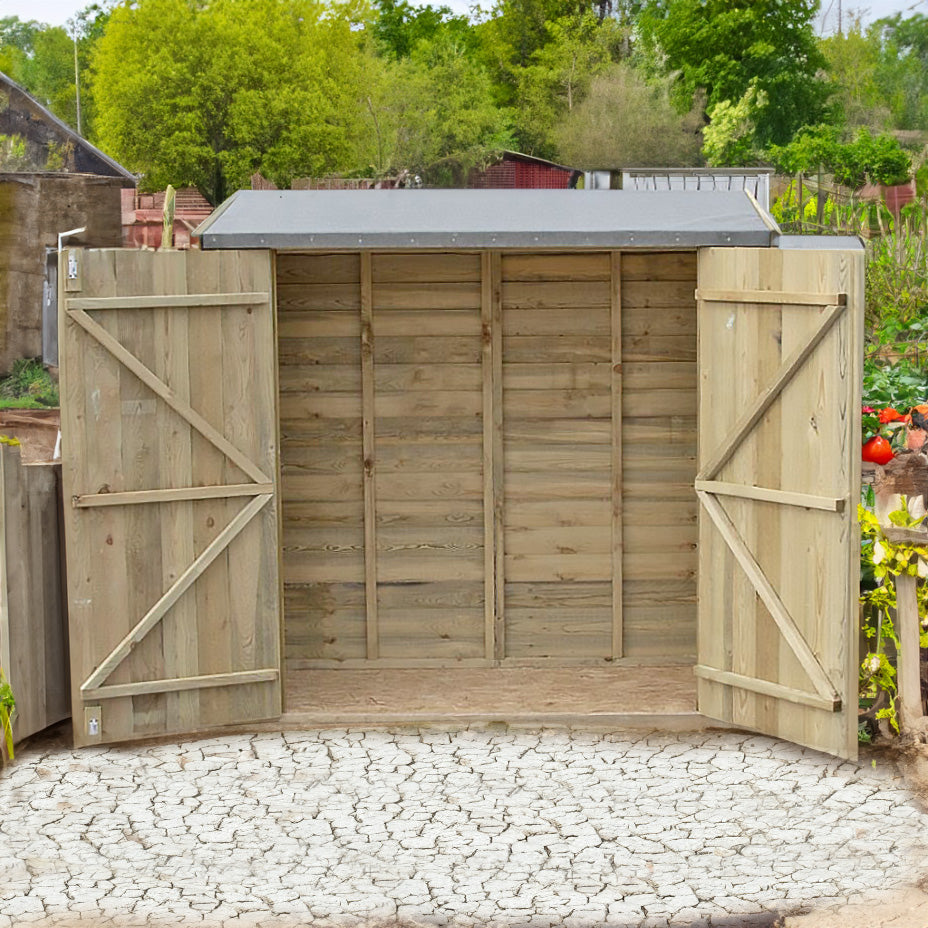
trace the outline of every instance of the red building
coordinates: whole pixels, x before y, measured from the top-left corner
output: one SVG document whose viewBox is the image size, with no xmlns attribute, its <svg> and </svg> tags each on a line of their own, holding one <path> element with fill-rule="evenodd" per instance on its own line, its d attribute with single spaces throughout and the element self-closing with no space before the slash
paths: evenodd
<svg viewBox="0 0 928 928">
<path fill-rule="evenodd" d="M 165 192 L 149 193 L 140 193 L 134 189 L 123 189 L 122 194 L 122 218 L 123 246 L 128 247 L 148 247 L 157 248 L 161 246 Z M 174 248 L 189 248 L 194 243 L 193 230 L 212 213 L 213 207 L 195 188 L 180 188 L 175 193 Z"/>
<path fill-rule="evenodd" d="M 469 175 L 467 187 L 477 189 L 565 189 L 575 185 L 582 172 L 544 159 L 512 151 L 504 151 L 499 161 L 482 170 L 475 169 Z"/>
</svg>

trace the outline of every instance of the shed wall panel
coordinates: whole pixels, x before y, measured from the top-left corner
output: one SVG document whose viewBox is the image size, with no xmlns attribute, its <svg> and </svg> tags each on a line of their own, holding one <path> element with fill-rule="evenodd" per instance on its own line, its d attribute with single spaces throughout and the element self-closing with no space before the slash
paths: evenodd
<svg viewBox="0 0 928 928">
<path fill-rule="evenodd" d="M 282 254 L 278 262 L 286 654 L 293 669 L 341 662 L 419 666 L 424 662 L 542 663 L 693 659 L 695 637 L 695 446 L 696 442 L 695 255 L 682 253 L 622 256 L 608 252 L 541 254 L 420 253 Z M 487 578 L 499 559 L 500 599 L 490 606 L 496 582 Z M 502 499 L 498 539 L 492 514 L 497 503 L 488 493 Z M 483 421 L 498 402 L 500 425 Z"/>
</svg>

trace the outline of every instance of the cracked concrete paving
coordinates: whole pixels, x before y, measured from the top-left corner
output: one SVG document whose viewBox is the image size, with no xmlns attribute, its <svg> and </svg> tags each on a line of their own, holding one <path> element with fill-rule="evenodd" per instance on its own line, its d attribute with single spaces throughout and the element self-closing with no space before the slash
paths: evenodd
<svg viewBox="0 0 928 928">
<path fill-rule="evenodd" d="M 58 923 L 268 926 L 391 922 L 527 928 L 771 924 L 773 916 L 836 903 L 861 903 L 915 883 L 928 871 L 928 821 L 892 764 L 849 764 L 772 739 L 727 732 L 676 733 L 536 731 L 492 727 L 459 730 L 331 730 L 228 736 L 178 743 L 70 750 L 39 745 L 25 749 L 0 780 L 0 927 Z"/>
</svg>

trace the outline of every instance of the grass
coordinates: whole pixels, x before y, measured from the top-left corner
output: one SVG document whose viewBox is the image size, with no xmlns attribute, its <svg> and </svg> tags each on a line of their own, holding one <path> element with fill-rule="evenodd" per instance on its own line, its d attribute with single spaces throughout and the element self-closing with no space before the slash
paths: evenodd
<svg viewBox="0 0 928 928">
<path fill-rule="evenodd" d="M 13 364 L 11 373 L 0 381 L 0 409 L 36 409 L 57 407 L 59 403 L 58 385 L 38 359 L 17 359 Z"/>
</svg>

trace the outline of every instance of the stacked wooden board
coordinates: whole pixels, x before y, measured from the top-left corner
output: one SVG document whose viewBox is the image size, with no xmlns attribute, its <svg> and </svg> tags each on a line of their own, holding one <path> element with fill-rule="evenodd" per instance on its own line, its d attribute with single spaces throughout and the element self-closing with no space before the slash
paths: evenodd
<svg viewBox="0 0 928 928">
<path fill-rule="evenodd" d="M 691 252 L 520 254 L 490 252 L 393 254 L 367 253 L 277 255 L 286 656 L 290 667 L 459 664 L 594 663 L 610 660 L 692 662 L 695 644 L 695 430 L 696 396 L 695 254 Z"/>
</svg>

